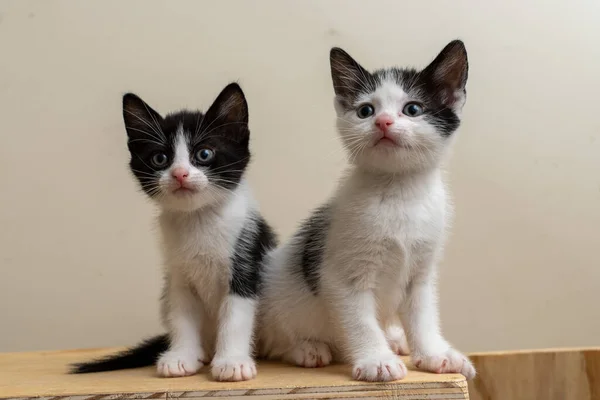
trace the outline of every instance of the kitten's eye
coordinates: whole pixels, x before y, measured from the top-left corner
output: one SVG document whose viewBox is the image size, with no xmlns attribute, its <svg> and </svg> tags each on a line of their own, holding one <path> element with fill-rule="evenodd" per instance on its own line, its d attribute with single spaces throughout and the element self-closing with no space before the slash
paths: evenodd
<svg viewBox="0 0 600 400">
<path fill-rule="evenodd" d="M 420 104 L 412 102 L 413 103 L 407 103 L 404 108 L 402 112 L 406 115 L 412 117 L 420 116 L 424 112 L 423 108 Z"/>
<path fill-rule="evenodd" d="M 362 119 L 368 118 L 374 114 L 374 107 L 370 104 L 365 104 L 361 106 L 360 106 L 357 111 L 357 116 Z"/>
<path fill-rule="evenodd" d="M 199 150 L 195 153 L 195 157 L 197 161 L 203 164 L 207 164 L 211 162 L 213 159 L 215 155 L 214 151 L 210 149 L 204 148 Z"/>
<path fill-rule="evenodd" d="M 168 156 L 166 154 L 162 153 L 157 153 L 153 155 L 151 159 L 151 163 L 156 167 L 163 167 L 167 164 L 168 160 Z"/>
</svg>

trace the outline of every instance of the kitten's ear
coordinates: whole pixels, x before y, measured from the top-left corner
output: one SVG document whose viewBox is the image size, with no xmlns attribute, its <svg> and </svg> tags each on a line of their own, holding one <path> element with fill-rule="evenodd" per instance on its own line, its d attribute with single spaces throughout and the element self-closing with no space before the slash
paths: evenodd
<svg viewBox="0 0 600 400">
<path fill-rule="evenodd" d="M 129 137 L 134 137 L 144 135 L 155 136 L 157 131 L 161 132 L 160 124 L 163 119 L 158 112 L 155 111 L 140 98 L 136 95 L 132 93 L 128 93 L 123 96 L 123 116 L 127 132 Z"/>
<path fill-rule="evenodd" d="M 446 45 L 439 55 L 421 72 L 425 79 L 440 96 L 442 103 L 449 107 L 457 106 L 456 101 L 464 97 L 466 84 L 468 76 L 468 62 L 466 49 L 463 42 L 459 40 L 455 40 Z"/>
<path fill-rule="evenodd" d="M 220 119 L 226 122 L 248 124 L 248 105 L 244 94 L 240 86 L 236 83 L 231 83 L 222 90 L 207 112 L 205 119 L 213 120 Z"/>
<path fill-rule="evenodd" d="M 236 83 L 231 83 L 224 88 L 213 103 L 206 113 L 202 124 L 204 128 L 199 131 L 203 131 L 210 126 L 210 129 L 219 129 L 224 133 L 231 135 L 236 139 L 242 141 L 247 141 L 249 136 L 248 123 L 248 105 L 244 94 L 240 86 Z"/>
<path fill-rule="evenodd" d="M 335 47 L 330 50 L 330 62 L 333 85 L 336 96 L 343 98 L 352 98 L 360 91 L 370 87 L 370 83 L 372 75 L 357 62 L 346 52 L 340 48 Z"/>
</svg>

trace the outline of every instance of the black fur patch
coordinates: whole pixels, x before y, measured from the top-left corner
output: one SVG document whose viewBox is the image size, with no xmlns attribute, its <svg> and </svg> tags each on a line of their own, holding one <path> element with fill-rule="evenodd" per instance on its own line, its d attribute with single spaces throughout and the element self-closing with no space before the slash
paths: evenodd
<svg viewBox="0 0 600 400">
<path fill-rule="evenodd" d="M 230 285 L 230 293 L 238 295 L 242 297 L 253 297 L 258 296 L 259 292 L 264 260 L 266 253 L 277 245 L 277 238 L 274 232 L 262 217 L 257 215 L 247 220 L 246 224 L 237 240 L 235 251 L 232 261 L 232 275 Z"/>
<path fill-rule="evenodd" d="M 231 189 L 238 184 L 250 160 L 248 118 L 248 108 L 243 92 L 237 84 L 233 83 L 224 89 L 206 113 L 185 110 L 168 115 L 164 118 L 137 96 L 129 92 L 123 98 L 123 116 L 128 136 L 128 147 L 131 156 L 130 169 L 148 196 L 152 197 L 158 194 L 156 188 L 160 172 L 169 168 L 172 164 L 178 130 L 182 129 L 187 145 L 192 165 L 200 166 L 194 155 L 199 149 L 206 148 L 215 151 L 215 157 L 209 165 L 203 166 L 210 181 L 217 186 Z M 156 167 L 152 162 L 152 157 L 158 153 L 164 153 L 169 160 L 163 167 Z"/>
<path fill-rule="evenodd" d="M 137 368 L 153 365 L 161 354 L 169 349 L 170 341 L 167 334 L 151 338 L 130 349 L 93 361 L 75 364 L 71 366 L 70 373 L 76 374 L 98 372 Z"/>
<path fill-rule="evenodd" d="M 300 249 L 300 253 L 297 258 L 296 265 L 298 274 L 303 278 L 307 285 L 314 294 L 318 294 L 319 288 L 320 269 L 323 257 L 325 242 L 330 224 L 330 206 L 326 204 L 315 210 L 310 217 L 303 222 L 296 236 L 297 243 Z"/>
<path fill-rule="evenodd" d="M 456 99 L 455 95 L 456 91 L 461 91 L 466 95 L 465 87 L 468 75 L 468 65 L 466 49 L 461 41 L 455 40 L 448 44 L 433 61 L 427 67 L 420 71 L 409 68 L 390 68 L 377 70 L 371 73 L 364 68 L 342 49 L 338 48 L 333 48 L 330 53 L 331 71 L 334 89 L 343 106 L 348 110 L 354 110 L 357 99 L 362 95 L 371 93 L 379 87 L 384 80 L 394 80 L 414 100 L 424 104 L 424 118 L 433 125 L 437 127 L 442 136 L 450 136 L 458 127 L 461 121 L 451 107 Z"/>
</svg>

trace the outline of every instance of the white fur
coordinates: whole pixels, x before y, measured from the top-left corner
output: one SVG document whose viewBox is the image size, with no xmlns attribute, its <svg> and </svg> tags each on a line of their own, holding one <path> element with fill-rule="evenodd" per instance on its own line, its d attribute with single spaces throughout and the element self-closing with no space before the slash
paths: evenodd
<svg viewBox="0 0 600 400">
<path fill-rule="evenodd" d="M 354 107 L 368 101 L 375 106 L 375 115 L 363 120 L 358 118 L 355 111 L 347 111 L 337 101 L 338 130 L 353 164 L 330 201 L 332 218 L 324 248 L 319 294 L 315 296 L 298 274 L 294 273 L 292 255 L 298 252 L 298 240 L 292 239 L 271 253 L 266 275 L 259 327 L 262 355 L 279 358 L 304 366 L 311 366 L 301 356 L 313 352 L 316 358 L 327 359 L 330 349 L 336 356 L 352 362 L 354 379 L 387 381 L 404 377 L 407 369 L 395 353 L 408 351 L 406 340 L 412 352 L 413 362 L 422 369 L 437 372 L 459 372 L 471 378 L 476 373 L 468 360 L 449 346 L 440 332 L 435 290 L 436 263 L 442 248 L 445 229 L 450 213 L 440 165 L 451 140 L 443 137 L 422 117 L 411 118 L 401 114 L 404 105 L 412 99 L 394 82 L 388 80 L 375 92 L 358 100 Z M 375 145 L 380 137 L 374 123 L 376 116 L 386 112 L 395 119 L 390 133 L 401 143 L 407 144 L 409 148 Z M 397 322 L 402 319 L 406 334 Z"/>
<path fill-rule="evenodd" d="M 216 354 L 212 363 L 212 374 L 215 379 L 236 381 L 253 379 L 256 375 L 256 367 L 254 361 L 251 357 L 252 349 L 251 343 L 253 334 L 256 305 L 256 299 L 244 298 L 234 295 L 229 295 L 221 304 L 219 329 L 216 350 Z"/>
<path fill-rule="evenodd" d="M 404 329 L 398 324 L 394 324 L 392 323 L 386 328 L 385 332 L 388 343 L 393 352 L 399 355 L 409 355 L 409 350 L 408 343 Z"/>
<path fill-rule="evenodd" d="M 196 182 L 197 192 L 183 195 L 171 195 L 168 190 L 157 199 L 163 210 L 159 216 L 166 270 L 166 284 L 163 302 L 163 318 L 171 336 L 171 348 L 158 360 L 157 369 L 161 376 L 170 377 L 194 374 L 206 363 L 213 358 L 213 372 L 218 380 L 240 380 L 251 379 L 257 374 L 252 357 L 252 337 L 256 301 L 229 294 L 229 283 L 231 276 L 231 259 L 237 239 L 248 217 L 256 207 L 247 183 L 243 179 L 234 191 L 217 192 L 217 188 L 211 188 L 210 181 L 202 170 L 194 168 L 189 162 L 189 156 L 184 138 L 181 132 L 177 139 L 175 161 L 171 168 L 182 167 L 190 169 L 190 178 Z M 161 179 L 161 186 L 168 188 L 176 186 L 171 180 L 170 170 L 166 170 Z"/>
</svg>

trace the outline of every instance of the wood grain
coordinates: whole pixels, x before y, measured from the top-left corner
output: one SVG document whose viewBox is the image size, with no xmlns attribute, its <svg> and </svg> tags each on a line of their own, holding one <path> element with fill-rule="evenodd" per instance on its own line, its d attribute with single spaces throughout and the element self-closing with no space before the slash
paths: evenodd
<svg viewBox="0 0 600 400">
<path fill-rule="evenodd" d="M 98 357 L 120 349 L 92 350 L 74 350 L 68 351 L 0 354 L 0 399 L 18 399 L 63 400 L 156 399 L 178 398 L 193 399 L 206 397 L 232 400 L 244 397 L 259 399 L 329 399 L 350 398 L 357 399 L 378 398 L 415 400 L 420 399 L 448 400 L 453 399 L 468 399 L 467 385 L 464 376 L 456 374 L 438 375 L 412 370 L 404 380 L 391 383 L 367 383 L 350 380 L 350 367 L 340 365 L 317 369 L 307 369 L 273 363 L 260 363 L 258 378 L 252 381 L 235 383 L 223 383 L 212 381 L 205 371 L 199 375 L 183 378 L 158 378 L 153 368 L 147 368 L 91 374 L 70 375 L 66 373 L 70 363 Z"/>
<path fill-rule="evenodd" d="M 479 374 L 473 381 L 469 382 L 469 392 L 472 400 L 492 400 L 496 399 L 525 400 L 535 399 L 546 400 L 600 400 L 600 349 L 552 349 L 546 350 L 470 354 Z"/>
</svg>

